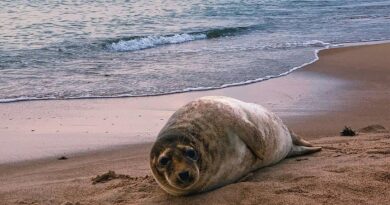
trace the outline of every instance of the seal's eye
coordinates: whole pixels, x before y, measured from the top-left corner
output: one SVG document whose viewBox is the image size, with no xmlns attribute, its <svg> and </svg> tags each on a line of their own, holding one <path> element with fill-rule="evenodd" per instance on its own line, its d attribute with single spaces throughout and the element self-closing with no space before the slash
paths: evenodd
<svg viewBox="0 0 390 205">
<path fill-rule="evenodd" d="M 185 155 L 191 159 L 193 160 L 197 160 L 198 157 L 196 151 L 194 149 L 190 148 L 191 149 L 187 149 L 185 152 Z"/>
<path fill-rule="evenodd" d="M 169 158 L 164 156 L 165 157 L 161 157 L 159 161 L 159 163 L 162 167 L 163 166 L 167 165 L 170 161 L 170 159 Z"/>
</svg>

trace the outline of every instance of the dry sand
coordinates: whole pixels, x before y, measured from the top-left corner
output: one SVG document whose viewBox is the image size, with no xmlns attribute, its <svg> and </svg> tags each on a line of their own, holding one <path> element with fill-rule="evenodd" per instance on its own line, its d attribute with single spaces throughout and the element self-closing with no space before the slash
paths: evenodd
<svg viewBox="0 0 390 205">
<path fill-rule="evenodd" d="M 382 44 L 333 49 L 320 51 L 320 60 L 287 76 L 255 84 L 212 91 L 187 93 L 155 97 L 94 100 L 46 101 L 14 103 L 0 105 L 0 156 L 0 204 L 60 204 L 64 202 L 86 204 L 204 204 L 390 204 L 390 134 L 386 132 L 376 133 L 375 129 L 355 137 L 335 137 L 345 124 L 357 128 L 373 124 L 379 124 L 390 127 L 390 44 Z M 314 143 L 324 147 L 322 152 L 311 155 L 288 159 L 274 166 L 257 171 L 245 181 L 229 185 L 211 192 L 188 197 L 172 197 L 164 193 L 152 179 L 148 166 L 148 152 L 151 144 L 142 142 L 152 141 L 158 131 L 172 112 L 180 106 L 193 99 L 205 95 L 227 95 L 247 101 L 260 103 L 279 114 L 288 126 Z M 128 176 L 102 183 L 92 184 L 91 178 L 104 173 L 109 170 Z M 54 157 L 65 152 L 70 159 L 58 160 Z M 88 149 L 98 149 L 82 154 L 67 154 Z M 33 159 L 44 157 L 48 158 L 18 162 L 9 161 Z M 98 151 L 101 147 L 112 148 Z M 140 143 L 131 145 L 121 144 Z"/>
</svg>

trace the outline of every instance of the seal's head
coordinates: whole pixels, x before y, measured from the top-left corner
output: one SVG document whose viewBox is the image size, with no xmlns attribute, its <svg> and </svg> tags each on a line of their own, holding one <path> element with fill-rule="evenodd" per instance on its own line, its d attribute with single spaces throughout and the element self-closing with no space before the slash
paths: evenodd
<svg viewBox="0 0 390 205">
<path fill-rule="evenodd" d="M 200 165 L 201 156 L 199 151 L 195 142 L 188 137 L 181 135 L 166 135 L 158 138 L 153 147 L 150 154 L 150 166 L 156 180 L 164 190 L 173 195 L 183 195 L 191 193 L 199 179 L 200 175 L 199 165 Z"/>
</svg>

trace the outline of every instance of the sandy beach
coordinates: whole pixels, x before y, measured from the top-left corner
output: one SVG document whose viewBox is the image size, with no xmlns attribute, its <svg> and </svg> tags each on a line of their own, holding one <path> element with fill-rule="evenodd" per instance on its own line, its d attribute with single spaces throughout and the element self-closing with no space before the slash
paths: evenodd
<svg viewBox="0 0 390 205">
<path fill-rule="evenodd" d="M 0 204 L 205 204 L 390 204 L 390 133 L 376 126 L 372 126 L 354 137 L 342 137 L 338 135 L 344 126 L 350 126 L 356 130 L 372 125 L 381 125 L 390 130 L 390 57 L 390 43 L 355 46 L 324 50 L 319 53 L 319 60 L 286 76 L 248 85 L 208 91 L 193 92 L 151 97 L 74 100 L 55 100 L 9 103 L 0 104 Z M 315 144 L 323 147 L 323 151 L 311 155 L 288 159 L 274 166 L 259 170 L 245 180 L 207 193 L 186 197 L 172 197 L 163 192 L 154 181 L 149 170 L 148 159 L 149 149 L 158 132 L 172 113 L 178 108 L 191 100 L 208 95 L 226 95 L 245 101 L 261 104 L 279 115 L 287 125 L 297 133 Z M 92 184 L 91 178 L 105 173 L 110 170 L 126 175 L 104 183 Z M 66 156 L 68 160 L 57 160 L 61 156 Z"/>
</svg>

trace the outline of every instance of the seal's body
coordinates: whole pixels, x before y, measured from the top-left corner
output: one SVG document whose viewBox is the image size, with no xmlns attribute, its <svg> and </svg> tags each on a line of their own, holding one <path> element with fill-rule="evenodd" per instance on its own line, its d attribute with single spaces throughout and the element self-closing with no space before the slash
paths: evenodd
<svg viewBox="0 0 390 205">
<path fill-rule="evenodd" d="M 181 108 L 173 114 L 159 134 L 157 140 L 153 146 L 150 157 L 150 165 L 155 179 L 164 190 L 173 195 L 183 195 L 205 191 L 219 187 L 236 181 L 257 169 L 274 164 L 289 156 L 294 156 L 319 151 L 321 147 L 312 147 L 311 144 L 290 132 L 280 119 L 274 114 L 257 104 L 247 103 L 229 97 L 211 96 L 193 101 Z"/>
</svg>

